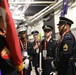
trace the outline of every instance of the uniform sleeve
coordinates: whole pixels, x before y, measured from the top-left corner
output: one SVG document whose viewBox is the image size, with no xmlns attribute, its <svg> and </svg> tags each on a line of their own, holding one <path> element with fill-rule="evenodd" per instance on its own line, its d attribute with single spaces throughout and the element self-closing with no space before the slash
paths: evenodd
<svg viewBox="0 0 76 75">
<path fill-rule="evenodd" d="M 57 42 L 58 41 L 54 40 L 54 47 L 53 51 L 54 49 L 53 53 L 53 57 L 56 58 L 56 54 Z"/>
<path fill-rule="evenodd" d="M 29 47 L 28 50 L 29 48 L 28 53 L 30 56 L 30 57 L 34 57 L 35 55 L 35 51 L 34 51 L 32 43 L 29 43 Z"/>
<path fill-rule="evenodd" d="M 44 43 L 44 39 L 43 39 L 40 44 L 40 51 L 42 52 L 44 48 L 43 49 Z"/>
<path fill-rule="evenodd" d="M 0 35 L 0 52 L 4 47 L 5 45 L 6 47 L 6 38 Z"/>
<path fill-rule="evenodd" d="M 71 56 L 72 56 L 73 48 L 74 41 L 73 40 L 70 36 L 66 36 L 66 38 L 65 36 L 61 44 L 59 49 L 59 53 L 57 55 L 56 60 L 55 58 L 54 62 L 56 66 L 60 66 L 65 65 L 65 67 L 68 63 Z"/>
<path fill-rule="evenodd" d="M 72 55 L 73 47 L 74 42 L 71 37 L 65 37 L 62 43 L 62 45 L 60 49 L 62 49 L 59 54 L 60 58 L 62 58 L 66 59 L 67 57 L 67 59 Z"/>
</svg>

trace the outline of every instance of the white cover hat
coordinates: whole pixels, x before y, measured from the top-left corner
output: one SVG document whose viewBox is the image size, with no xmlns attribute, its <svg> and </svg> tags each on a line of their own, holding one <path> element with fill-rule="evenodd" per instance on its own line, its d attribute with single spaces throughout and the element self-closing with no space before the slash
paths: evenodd
<svg viewBox="0 0 76 75">
<path fill-rule="evenodd" d="M 18 34 L 20 32 L 28 30 L 27 29 L 27 28 L 23 26 L 23 27 L 18 28 L 17 30 Z"/>
</svg>

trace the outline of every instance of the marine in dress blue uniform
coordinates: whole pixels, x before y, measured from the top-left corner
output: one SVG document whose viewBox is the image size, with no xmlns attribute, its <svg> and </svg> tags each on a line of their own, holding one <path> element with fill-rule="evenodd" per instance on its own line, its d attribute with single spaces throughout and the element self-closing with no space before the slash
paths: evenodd
<svg viewBox="0 0 76 75">
<path fill-rule="evenodd" d="M 35 54 L 32 43 L 28 41 L 26 37 L 27 37 L 26 32 L 27 28 L 23 26 L 23 27 L 18 28 L 20 38 L 19 36 L 19 40 L 22 54 L 23 62 L 24 60 L 25 68 L 23 70 L 23 75 L 30 75 L 31 69 L 31 62 L 35 55 Z"/>
<path fill-rule="evenodd" d="M 0 27 L 0 63 L 1 75 L 19 75 L 19 73 L 17 69 L 16 69 L 11 57 L 10 50 L 8 45 L 6 39 L 3 34 L 4 32 Z"/>
<path fill-rule="evenodd" d="M 75 70 L 74 60 L 73 55 L 73 49 L 75 45 L 75 38 L 71 31 L 70 32 L 70 28 L 73 23 L 73 21 L 69 19 L 64 17 L 60 17 L 60 20 L 58 24 L 59 32 L 60 36 L 61 36 L 60 40 L 58 40 L 57 52 L 57 56 L 55 60 L 53 60 L 52 65 L 53 67 L 57 69 L 58 73 L 58 75 L 76 75 Z"/>
<path fill-rule="evenodd" d="M 52 38 L 52 33 L 53 27 L 50 25 L 44 25 L 42 28 L 44 32 L 44 38 L 41 42 L 41 46 L 42 56 L 42 72 L 43 70 L 42 75 L 50 75 L 50 74 L 53 70 L 52 65 L 51 67 L 51 62 L 55 57 L 55 52 L 56 42 L 57 41 Z"/>
<path fill-rule="evenodd" d="M 34 41 L 32 42 L 35 53 L 35 56 L 33 60 L 32 59 L 33 65 L 35 68 L 36 75 L 39 75 L 38 69 L 39 67 L 39 58 L 40 46 L 40 39 L 39 41 L 38 36 L 39 32 L 36 30 L 34 30 L 34 32 L 33 30 L 31 34 L 33 35 Z"/>
</svg>

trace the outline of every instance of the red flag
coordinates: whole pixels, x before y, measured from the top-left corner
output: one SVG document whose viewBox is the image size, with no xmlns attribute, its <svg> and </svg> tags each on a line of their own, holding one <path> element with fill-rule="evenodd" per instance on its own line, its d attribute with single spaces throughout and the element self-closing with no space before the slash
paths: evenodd
<svg viewBox="0 0 76 75">
<path fill-rule="evenodd" d="M 9 9 L 8 0 L 4 0 L 0 1 L 0 10 L 1 10 L 4 23 L 4 27 L 6 28 L 6 39 L 9 46 L 12 58 L 13 61 L 18 70 L 21 71 L 22 70 L 24 66 L 22 61 L 22 57 L 20 49 L 20 47 L 17 34 L 15 26 L 11 13 Z"/>
</svg>

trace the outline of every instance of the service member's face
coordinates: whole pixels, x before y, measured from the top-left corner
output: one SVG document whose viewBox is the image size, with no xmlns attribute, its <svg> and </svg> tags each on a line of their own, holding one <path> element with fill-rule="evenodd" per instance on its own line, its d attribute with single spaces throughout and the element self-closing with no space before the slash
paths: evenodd
<svg viewBox="0 0 76 75">
<path fill-rule="evenodd" d="M 62 25 L 58 27 L 60 33 L 61 31 L 62 29 L 64 33 L 67 29 L 70 29 L 70 26 L 68 24 L 64 25 L 66 26 Z"/>
<path fill-rule="evenodd" d="M 59 32 L 63 29 L 64 25 L 60 25 L 59 27 L 58 25 Z"/>
<path fill-rule="evenodd" d="M 22 38 L 26 38 L 26 34 L 22 34 Z"/>
<path fill-rule="evenodd" d="M 21 32 L 23 33 L 20 33 L 21 38 L 26 38 L 26 32 Z"/>
<path fill-rule="evenodd" d="M 44 30 L 44 34 L 45 38 L 47 38 L 51 36 L 52 35 L 52 31 L 47 29 L 48 30 Z"/>
<path fill-rule="evenodd" d="M 33 35 L 35 41 L 36 40 L 38 39 L 38 35 Z"/>
</svg>

